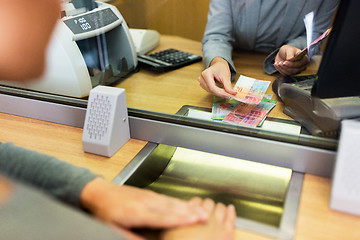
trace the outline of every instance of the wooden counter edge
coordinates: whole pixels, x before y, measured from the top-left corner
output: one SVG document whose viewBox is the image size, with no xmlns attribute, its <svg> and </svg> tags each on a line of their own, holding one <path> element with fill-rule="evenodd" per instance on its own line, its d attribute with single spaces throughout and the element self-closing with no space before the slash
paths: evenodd
<svg viewBox="0 0 360 240">
<path fill-rule="evenodd" d="M 136 155 L 146 144 L 146 141 L 132 139 L 128 142 L 112 157 L 108 158 L 86 153 L 83 152 L 81 143 L 82 129 L 12 115 L 0 113 L 0 123 L 2 127 L 0 131 L 0 142 L 12 142 L 16 145 L 54 156 L 65 161 L 81 167 L 85 167 L 111 181 Z M 328 205 L 330 196 L 331 180 L 326 178 L 306 174 L 304 180 L 299 208 L 295 238 L 296 240 L 309 239 L 360 239 L 360 217 L 354 216 L 329 209 Z M 272 238 L 242 230 L 236 230 L 236 239 L 259 240 L 271 239 Z"/>
</svg>

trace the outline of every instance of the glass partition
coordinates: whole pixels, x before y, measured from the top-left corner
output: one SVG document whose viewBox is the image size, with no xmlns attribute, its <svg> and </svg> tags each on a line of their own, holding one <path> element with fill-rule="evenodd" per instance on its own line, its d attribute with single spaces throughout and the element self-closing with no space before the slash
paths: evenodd
<svg viewBox="0 0 360 240">
<path fill-rule="evenodd" d="M 80 27 L 79 33 L 74 34 L 74 39 L 83 46 L 87 38 L 88 27 L 104 27 L 101 31 L 110 31 L 111 35 L 98 32 L 99 39 L 91 35 L 91 44 L 96 46 L 96 69 L 88 67 L 89 75 L 97 77 L 98 82 L 125 89 L 130 116 L 136 116 L 221 131 L 321 148 L 335 150 L 337 145 L 337 138 L 315 136 L 306 131 L 299 123 L 283 112 L 284 104 L 276 97 L 270 85 L 266 92 L 276 103 L 275 107 L 269 113 L 262 127 L 247 127 L 211 120 L 211 113 L 214 100 L 214 96 L 201 88 L 197 79 L 205 68 L 204 63 L 200 62 L 172 71 L 161 73 L 156 73 L 150 70 L 142 68 L 133 69 L 131 58 L 131 53 L 127 52 L 124 56 L 120 56 L 117 63 L 114 54 L 122 47 L 129 47 L 125 44 L 121 46 L 121 41 L 127 41 L 128 31 L 125 22 L 119 22 L 114 28 L 125 28 L 118 31 L 121 35 L 116 41 L 114 34 L 107 27 L 118 20 L 119 16 L 112 14 L 106 26 L 97 26 L 95 20 L 89 17 L 80 20 L 89 23 L 85 28 Z M 105 3 L 115 5 L 131 28 L 146 28 L 158 30 L 162 34 L 159 46 L 152 51 L 174 48 L 202 56 L 202 47 L 201 38 L 205 27 L 209 1 L 183 1 L 182 6 L 177 0 L 161 1 L 119 1 L 115 0 Z M 251 51 L 239 50 L 234 52 L 232 56 L 237 73 L 233 86 L 240 75 L 273 82 L 281 75 L 279 74 L 267 75 L 262 68 L 264 60 L 268 54 Z M 1 85 L 1 93 L 26 97 L 65 104 L 86 107 L 87 101 L 87 96 L 70 97 L 65 94 L 43 93 L 26 89 L 13 88 L 7 85 Z M 316 74 L 318 68 L 321 61 L 321 55 L 314 56 L 308 68 L 299 75 Z M 185 25 L 177 32 L 176 27 L 182 20 Z M 186 25 L 188 21 L 198 22 L 193 25 Z M 87 64 L 92 60 L 86 59 L 82 64 Z M 162 25 L 160 18 L 165 19 Z M 113 38 L 105 41 L 102 38 Z M 124 74 L 118 71 L 129 71 Z M 169 27 L 172 21 L 174 27 Z M 76 40 L 79 34 L 83 35 Z M 196 10 L 202 13 L 196 14 Z M 115 81 L 117 74 L 119 78 Z M 186 17 L 183 12 L 187 12 Z"/>
</svg>

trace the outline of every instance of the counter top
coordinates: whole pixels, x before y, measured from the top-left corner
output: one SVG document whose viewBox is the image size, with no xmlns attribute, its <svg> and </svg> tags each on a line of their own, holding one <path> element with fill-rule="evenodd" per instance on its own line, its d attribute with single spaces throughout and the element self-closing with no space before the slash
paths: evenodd
<svg viewBox="0 0 360 240">
<path fill-rule="evenodd" d="M 111 181 L 115 178 L 118 174 L 136 155 L 146 144 L 146 141 L 131 139 L 111 158 L 103 157 L 83 152 L 81 138 L 83 129 L 6 114 L 0 112 L 0 142 L 12 142 L 16 145 L 51 155 L 77 166 L 85 167 Z M 186 67 L 186 71 L 177 70 L 161 74 L 154 73 L 143 69 L 118 83 L 118 87 L 125 87 L 128 107 L 173 114 L 177 112 L 183 105 L 190 105 L 211 108 L 212 102 L 212 95 L 203 90 L 196 79 L 204 68 L 203 64 L 199 62 Z M 360 217 L 330 210 L 328 206 L 331 187 L 331 179 L 305 174 L 299 208 L 295 235 L 294 239 L 298 240 L 319 239 L 360 239 Z M 275 81 L 277 75 L 266 75 L 262 69 L 262 65 L 265 54 L 246 52 L 234 53 L 234 62 L 239 72 L 236 78 L 241 74 L 263 80 Z M 175 36 L 162 36 L 160 46 L 154 51 L 170 48 L 175 48 L 201 55 L 201 43 Z M 236 230 L 236 239 L 259 240 L 272 239 L 265 236 L 242 230 Z M 271 117 L 291 119 L 282 112 L 283 105 L 280 101 L 270 113 Z M 318 61 L 314 61 L 303 74 L 311 74 L 315 72 L 318 66 Z M 270 88 L 267 93 L 274 94 Z"/>
<path fill-rule="evenodd" d="M 82 134 L 82 129 L 17 116 L 0 113 L 0 142 L 12 142 L 19 146 L 38 151 L 43 153 L 52 155 L 62 160 L 78 166 L 85 167 L 111 181 L 134 157 L 147 143 L 133 138 L 127 143 L 112 157 L 108 158 L 86 153 L 83 152 L 81 140 Z M 299 208 L 295 235 L 294 240 L 325 239 L 360 239 L 360 218 L 352 215 L 330 210 L 328 206 L 331 186 L 331 180 L 326 178 L 305 174 Z M 268 240 L 272 238 L 238 229 L 236 232 L 236 239 L 259 240 Z"/>
</svg>

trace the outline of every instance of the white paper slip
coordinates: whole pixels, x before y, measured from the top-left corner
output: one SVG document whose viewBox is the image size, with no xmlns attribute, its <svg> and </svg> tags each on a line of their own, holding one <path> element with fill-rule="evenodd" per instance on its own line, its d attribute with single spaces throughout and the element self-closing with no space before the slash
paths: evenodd
<svg viewBox="0 0 360 240">
<path fill-rule="evenodd" d="M 205 120 L 213 121 L 211 117 L 211 112 L 207 112 L 203 111 L 190 108 L 188 110 L 187 116 L 193 118 Z"/>
<path fill-rule="evenodd" d="M 282 133 L 296 136 L 300 135 L 301 129 L 301 125 L 298 125 L 285 123 L 273 121 L 265 120 L 261 128 L 266 130 L 273 131 L 278 133 Z"/>
</svg>

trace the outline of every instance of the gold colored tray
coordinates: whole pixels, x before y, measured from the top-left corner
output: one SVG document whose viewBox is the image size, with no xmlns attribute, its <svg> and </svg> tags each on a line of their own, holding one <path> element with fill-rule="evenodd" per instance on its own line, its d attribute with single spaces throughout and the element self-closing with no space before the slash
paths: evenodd
<svg viewBox="0 0 360 240">
<path fill-rule="evenodd" d="M 146 188 L 161 193 L 183 199 L 189 199 L 195 196 L 203 198 L 210 198 L 218 202 L 222 202 L 226 204 L 234 204 L 238 217 L 244 218 L 276 227 L 280 225 L 283 210 L 290 179 L 292 175 L 292 170 L 284 168 L 248 161 L 203 152 L 164 145 L 159 145 L 147 158 L 139 168 L 125 184 Z"/>
</svg>

